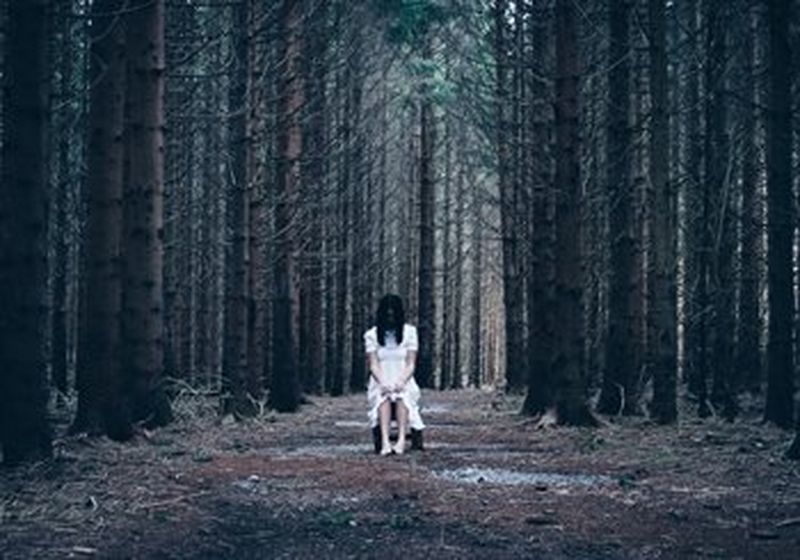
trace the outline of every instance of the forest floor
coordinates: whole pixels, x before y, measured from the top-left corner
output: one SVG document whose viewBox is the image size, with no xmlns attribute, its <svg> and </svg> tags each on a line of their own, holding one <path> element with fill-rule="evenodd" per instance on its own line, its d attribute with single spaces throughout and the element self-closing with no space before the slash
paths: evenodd
<svg viewBox="0 0 800 560">
<path fill-rule="evenodd" d="M 56 459 L 15 471 L 0 471 L 0 558 L 354 558 L 797 558 L 800 550 L 800 466 L 782 457 L 792 435 L 760 424 L 755 413 L 731 424 L 714 418 L 700 422 L 687 414 L 677 427 L 657 427 L 643 418 L 614 418 L 598 429 L 562 428 L 537 429 L 533 422 L 518 415 L 520 399 L 482 391 L 424 393 L 425 451 L 386 457 L 373 455 L 363 396 L 312 399 L 298 414 L 267 414 L 242 423 L 214 416 L 211 402 L 182 397 L 176 423 L 126 444 L 75 436 L 56 440 Z"/>
</svg>

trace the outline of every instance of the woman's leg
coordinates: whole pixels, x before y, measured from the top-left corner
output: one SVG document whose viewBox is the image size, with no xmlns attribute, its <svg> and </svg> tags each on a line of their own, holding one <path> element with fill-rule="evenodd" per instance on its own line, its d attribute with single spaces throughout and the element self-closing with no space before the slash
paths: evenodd
<svg viewBox="0 0 800 560">
<path fill-rule="evenodd" d="M 381 454 L 385 454 L 391 450 L 391 446 L 389 436 L 390 426 L 391 404 L 387 398 L 379 406 L 379 421 L 382 445 Z"/>
<path fill-rule="evenodd" d="M 398 429 L 398 438 L 395 447 L 395 453 L 403 453 L 405 449 L 406 432 L 408 425 L 408 420 L 409 414 L 406 406 L 402 399 L 397 399 L 396 404 L 396 410 Z"/>
</svg>

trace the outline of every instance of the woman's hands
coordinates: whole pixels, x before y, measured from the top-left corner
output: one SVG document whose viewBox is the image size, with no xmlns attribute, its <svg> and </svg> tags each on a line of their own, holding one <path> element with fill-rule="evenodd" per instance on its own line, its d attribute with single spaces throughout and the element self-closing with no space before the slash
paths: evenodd
<svg viewBox="0 0 800 560">
<path fill-rule="evenodd" d="M 406 381 L 389 384 L 380 383 L 381 396 L 402 392 L 404 390 L 407 380 Z"/>
</svg>

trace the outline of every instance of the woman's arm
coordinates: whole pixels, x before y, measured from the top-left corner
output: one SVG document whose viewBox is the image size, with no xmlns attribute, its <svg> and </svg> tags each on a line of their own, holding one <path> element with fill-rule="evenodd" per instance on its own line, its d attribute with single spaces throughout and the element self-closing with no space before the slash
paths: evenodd
<svg viewBox="0 0 800 560">
<path fill-rule="evenodd" d="M 367 353 L 368 365 L 370 373 L 375 379 L 377 383 L 381 386 L 385 386 L 383 379 L 383 374 L 381 366 L 379 361 L 377 357 L 377 351 Z"/>
<path fill-rule="evenodd" d="M 401 388 L 414 376 L 417 355 L 417 351 L 409 350 L 406 357 L 404 369 L 400 384 Z"/>
</svg>

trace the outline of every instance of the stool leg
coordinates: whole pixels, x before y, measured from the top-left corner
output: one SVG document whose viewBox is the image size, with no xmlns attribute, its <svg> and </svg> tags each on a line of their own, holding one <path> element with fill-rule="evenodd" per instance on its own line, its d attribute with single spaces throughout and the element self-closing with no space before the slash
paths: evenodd
<svg viewBox="0 0 800 560">
<path fill-rule="evenodd" d="M 380 426 L 376 426 L 372 428 L 372 433 L 375 453 L 379 455 L 381 448 L 381 443 L 382 445 L 381 439 Z"/>
<path fill-rule="evenodd" d="M 413 450 L 424 451 L 423 434 L 423 430 L 418 430 L 411 428 L 411 449 Z"/>
</svg>

